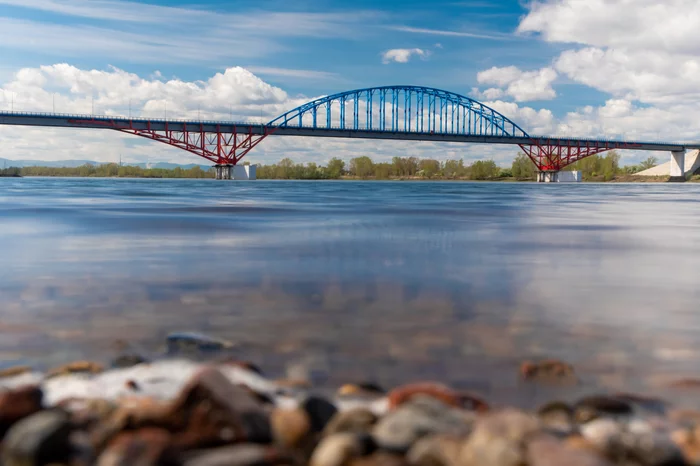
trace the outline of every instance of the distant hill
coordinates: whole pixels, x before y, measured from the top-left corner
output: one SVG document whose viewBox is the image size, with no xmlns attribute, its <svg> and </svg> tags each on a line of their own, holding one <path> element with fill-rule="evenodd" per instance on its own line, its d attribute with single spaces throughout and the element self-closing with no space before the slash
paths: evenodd
<svg viewBox="0 0 700 466">
<path fill-rule="evenodd" d="M 32 166 L 51 167 L 76 167 L 87 164 L 100 165 L 104 163 L 86 160 L 71 160 L 51 161 L 29 160 L 12 160 L 0 158 L 0 169 L 12 167 L 28 167 Z M 212 166 L 191 163 L 184 165 L 166 162 L 150 163 L 151 168 L 173 169 L 179 167 L 183 169 L 189 169 L 198 166 L 204 170 L 208 170 Z M 147 163 L 124 163 L 124 165 L 135 166 L 146 168 Z"/>
</svg>

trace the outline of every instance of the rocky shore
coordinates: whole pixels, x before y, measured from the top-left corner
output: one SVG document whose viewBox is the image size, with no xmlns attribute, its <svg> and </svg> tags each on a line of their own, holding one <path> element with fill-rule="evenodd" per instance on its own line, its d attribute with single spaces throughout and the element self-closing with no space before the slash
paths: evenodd
<svg viewBox="0 0 700 466">
<path fill-rule="evenodd" d="M 382 387 L 367 380 L 349 381 L 331 391 L 317 389 L 306 379 L 273 379 L 254 364 L 220 354 L 205 361 L 178 356 L 149 361 L 140 355 L 126 351 L 106 366 L 92 361 L 78 361 L 40 373 L 29 367 L 10 367 L 0 371 L 0 463 L 4 466 L 50 465 L 140 465 L 227 466 L 297 465 L 332 466 L 414 465 L 419 466 L 643 466 L 700 465 L 700 412 L 672 402 L 636 393 L 598 393 L 570 400 L 555 399 L 527 411 L 491 402 L 480 394 L 456 389 L 434 381 L 419 381 L 395 387 Z M 576 386 L 579 378 L 572 366 L 557 360 L 523 361 L 517 376 L 526 384 L 557 387 L 562 394 Z M 168 341 L 170 351 L 186 345 L 216 353 L 226 343 L 188 335 L 173 335 Z M 690 379 L 677 382 L 678 387 L 695 390 L 700 382 Z"/>
</svg>

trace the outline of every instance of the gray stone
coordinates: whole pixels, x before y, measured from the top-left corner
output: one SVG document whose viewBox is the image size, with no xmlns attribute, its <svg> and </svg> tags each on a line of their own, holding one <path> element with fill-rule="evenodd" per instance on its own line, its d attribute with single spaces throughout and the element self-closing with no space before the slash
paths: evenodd
<svg viewBox="0 0 700 466">
<path fill-rule="evenodd" d="M 422 438 L 413 445 L 406 456 L 408 463 L 413 466 L 451 466 L 457 464 L 460 449 L 463 438 L 441 435 L 431 435 Z"/>
<path fill-rule="evenodd" d="M 47 410 L 32 415 L 16 423 L 9 431 L 4 440 L 2 455 L 2 465 L 7 466 L 38 466 L 53 463 L 60 463 L 68 461 L 72 452 L 70 437 L 72 429 L 68 415 L 64 411 L 54 410 Z"/>
<path fill-rule="evenodd" d="M 277 464 L 283 459 L 274 447 L 264 445 L 250 444 L 241 444 L 208 450 L 202 450 L 188 453 L 182 462 L 182 466 L 263 466 Z"/>
<path fill-rule="evenodd" d="M 386 450 L 398 453 L 406 453 L 413 443 L 424 436 L 431 434 L 447 434 L 459 436 L 466 435 L 470 432 L 475 414 L 451 407 L 432 397 L 419 395 L 382 417 L 374 428 L 372 434 L 379 446 Z"/>
<path fill-rule="evenodd" d="M 369 432 L 374 424 L 377 422 L 377 416 L 367 408 L 360 407 L 344 411 L 338 412 L 330 421 L 326 426 L 323 432 L 324 436 L 342 432 L 349 432 L 360 433 Z"/>
</svg>

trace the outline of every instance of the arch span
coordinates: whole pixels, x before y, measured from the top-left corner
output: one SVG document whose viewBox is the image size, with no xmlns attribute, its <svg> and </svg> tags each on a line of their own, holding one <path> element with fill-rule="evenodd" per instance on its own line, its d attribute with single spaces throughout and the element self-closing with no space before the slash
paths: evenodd
<svg viewBox="0 0 700 466">
<path fill-rule="evenodd" d="M 288 111 L 269 122 L 268 126 L 275 128 L 337 129 L 342 130 L 391 132 L 396 133 L 416 133 L 510 137 L 528 137 L 527 133 L 518 125 L 497 111 L 471 98 L 440 89 L 417 86 L 385 86 L 352 90 L 319 98 Z"/>
</svg>

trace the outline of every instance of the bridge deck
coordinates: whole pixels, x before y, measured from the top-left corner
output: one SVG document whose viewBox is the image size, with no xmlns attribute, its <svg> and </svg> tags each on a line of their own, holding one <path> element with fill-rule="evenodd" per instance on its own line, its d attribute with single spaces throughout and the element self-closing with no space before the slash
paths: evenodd
<svg viewBox="0 0 700 466">
<path fill-rule="evenodd" d="M 408 131 L 390 131 L 375 129 L 345 129 L 338 127 L 325 128 L 301 127 L 278 127 L 246 122 L 220 121 L 194 121 L 81 115 L 10 112 L 0 112 L 0 125 L 83 128 L 148 130 L 155 131 L 195 131 L 229 133 L 240 133 L 260 135 L 273 131 L 276 136 L 297 136 L 343 138 L 399 140 L 500 144 L 533 144 L 584 147 L 608 147 L 612 149 L 624 149 L 654 151 L 677 151 L 689 149 L 700 149 L 700 143 L 643 142 L 576 138 L 558 138 L 534 136 L 525 137 L 498 136 Z"/>
</svg>

